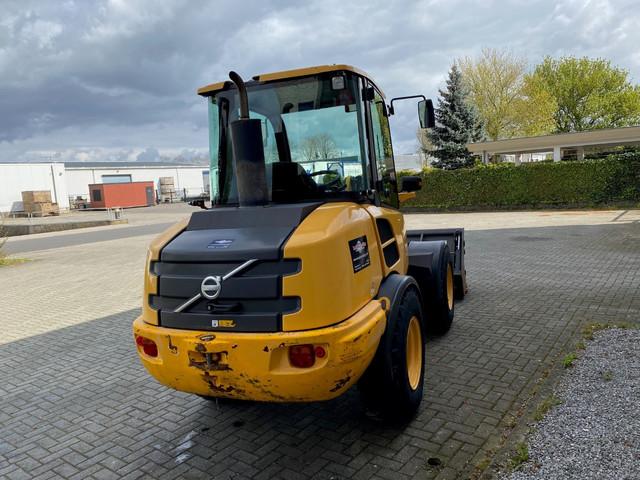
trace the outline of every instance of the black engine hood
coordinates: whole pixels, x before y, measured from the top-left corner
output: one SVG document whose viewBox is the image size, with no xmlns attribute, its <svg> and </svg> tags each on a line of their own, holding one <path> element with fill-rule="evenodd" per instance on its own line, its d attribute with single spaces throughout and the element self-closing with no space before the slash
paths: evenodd
<svg viewBox="0 0 640 480">
<path fill-rule="evenodd" d="M 276 260 L 281 258 L 281 252 L 285 242 L 298 225 L 314 210 L 323 203 L 301 203 L 295 204 L 272 205 L 255 207 L 222 207 L 200 212 L 193 213 L 186 229 L 163 248 L 160 257 L 161 261 L 170 262 L 241 262 L 249 259 L 266 260 Z"/>
</svg>

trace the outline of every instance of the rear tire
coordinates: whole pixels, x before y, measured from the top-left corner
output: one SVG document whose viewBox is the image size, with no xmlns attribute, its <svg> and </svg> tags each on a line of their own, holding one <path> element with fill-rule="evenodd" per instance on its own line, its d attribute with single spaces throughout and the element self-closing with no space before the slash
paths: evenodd
<svg viewBox="0 0 640 480">
<path fill-rule="evenodd" d="M 410 420 L 416 413 L 422 400 L 424 383 L 424 363 L 425 353 L 421 301 L 417 289 L 413 287 L 407 289 L 402 296 L 397 309 L 391 308 L 396 311 L 395 318 L 388 318 L 386 331 L 382 337 L 375 357 L 358 384 L 361 397 L 366 408 L 385 420 L 404 423 Z"/>
<path fill-rule="evenodd" d="M 434 272 L 434 279 L 433 288 L 428 292 L 424 292 L 425 296 L 424 301 L 427 330 L 430 334 L 441 335 L 447 332 L 450 328 L 452 324 L 454 316 L 454 297 L 455 299 L 454 286 L 453 266 L 450 260 L 449 250 L 446 246 L 440 257 L 440 262 L 437 269 Z"/>
</svg>

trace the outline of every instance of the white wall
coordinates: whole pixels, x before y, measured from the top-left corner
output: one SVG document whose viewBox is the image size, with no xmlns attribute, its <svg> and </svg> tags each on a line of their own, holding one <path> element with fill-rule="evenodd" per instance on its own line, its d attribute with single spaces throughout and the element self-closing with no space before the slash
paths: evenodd
<svg viewBox="0 0 640 480">
<path fill-rule="evenodd" d="M 66 170 L 67 184 L 67 189 L 70 195 L 74 197 L 78 195 L 89 196 L 88 185 L 94 183 L 102 183 L 102 175 L 131 175 L 132 181 L 153 181 L 156 189 L 159 190 L 159 177 L 174 177 L 174 187 L 179 193 L 187 188 L 189 194 L 196 194 L 204 190 L 203 176 L 202 172 L 208 170 L 208 166 L 145 167 L 99 168 L 67 166 Z"/>
<path fill-rule="evenodd" d="M 46 190 L 51 191 L 52 203 L 58 203 L 59 209 L 64 210 L 69 208 L 69 204 L 64 164 L 58 163 L 39 163 L 17 164 L 0 164 L 0 212 L 23 211 L 21 191 Z"/>
</svg>

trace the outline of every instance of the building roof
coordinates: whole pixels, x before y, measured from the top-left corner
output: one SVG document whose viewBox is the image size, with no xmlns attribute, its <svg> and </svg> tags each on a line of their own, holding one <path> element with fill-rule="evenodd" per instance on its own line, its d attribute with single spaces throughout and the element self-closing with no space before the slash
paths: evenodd
<svg viewBox="0 0 640 480">
<path fill-rule="evenodd" d="M 64 162 L 65 168 L 70 169 L 104 168 L 112 169 L 135 168 L 140 168 L 185 167 L 204 167 L 208 168 L 208 163 L 186 163 L 162 161 L 157 162 Z"/>
<path fill-rule="evenodd" d="M 601 146 L 640 143 L 640 126 L 593 130 L 587 131 L 555 134 L 533 137 L 524 137 L 482 142 L 471 143 L 466 146 L 470 152 L 479 154 L 485 152 L 496 154 L 516 153 L 550 151 L 555 147 Z"/>
</svg>

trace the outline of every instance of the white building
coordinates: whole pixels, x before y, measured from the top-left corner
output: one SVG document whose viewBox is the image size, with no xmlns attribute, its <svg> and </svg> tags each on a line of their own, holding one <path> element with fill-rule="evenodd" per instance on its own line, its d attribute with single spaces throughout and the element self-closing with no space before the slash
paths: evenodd
<svg viewBox="0 0 640 480">
<path fill-rule="evenodd" d="M 481 155 L 483 163 L 489 163 L 491 157 L 500 157 L 518 164 L 527 162 L 544 160 L 548 157 L 556 161 L 561 161 L 565 155 L 580 161 L 584 159 L 586 150 L 594 149 L 627 145 L 640 145 L 640 126 L 600 129 L 586 131 L 545 135 L 541 136 L 513 138 L 501 140 L 471 143 L 466 146 L 472 154 Z"/>
<path fill-rule="evenodd" d="M 69 199 L 65 175 L 65 166 L 60 163 L 5 163 L 0 165 L 0 212 L 23 211 L 22 196 L 22 191 L 33 190 L 45 190 L 51 192 L 52 202 L 58 204 L 61 211 L 69 208 Z"/>
<path fill-rule="evenodd" d="M 160 192 L 160 178 L 173 177 L 177 197 L 182 198 L 185 193 L 189 197 L 196 196 L 209 191 L 209 167 L 205 165 L 185 165 L 166 162 L 151 162 L 147 163 L 135 162 L 74 162 L 65 164 L 67 188 L 70 196 L 75 199 L 77 196 L 88 197 L 89 193 L 88 185 L 98 183 L 122 183 L 142 181 L 153 181 L 157 192 Z"/>
<path fill-rule="evenodd" d="M 19 212 L 23 210 L 21 191 L 46 190 L 51 192 L 52 200 L 63 211 L 70 208 L 70 200 L 80 197 L 88 200 L 89 194 L 88 184 L 145 181 L 153 181 L 158 195 L 160 191 L 160 178 L 173 178 L 176 198 L 193 197 L 209 192 L 209 170 L 207 165 L 188 165 L 165 162 L 77 162 L 73 163 L 0 163 L 0 212 Z"/>
</svg>

